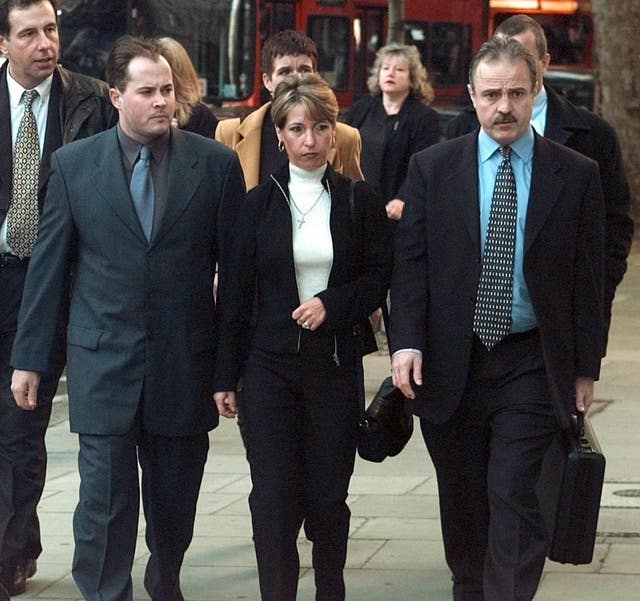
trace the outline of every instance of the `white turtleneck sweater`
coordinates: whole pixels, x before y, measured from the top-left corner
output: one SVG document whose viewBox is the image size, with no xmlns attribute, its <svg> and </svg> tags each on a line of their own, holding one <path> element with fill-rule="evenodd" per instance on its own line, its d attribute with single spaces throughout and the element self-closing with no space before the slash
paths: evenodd
<svg viewBox="0 0 640 601">
<path fill-rule="evenodd" d="M 330 197 L 321 182 L 326 166 L 313 170 L 304 170 L 290 163 L 289 199 L 292 219 L 293 251 L 296 279 L 300 302 L 303 303 L 327 288 L 333 260 L 333 246 L 330 225 Z"/>
</svg>

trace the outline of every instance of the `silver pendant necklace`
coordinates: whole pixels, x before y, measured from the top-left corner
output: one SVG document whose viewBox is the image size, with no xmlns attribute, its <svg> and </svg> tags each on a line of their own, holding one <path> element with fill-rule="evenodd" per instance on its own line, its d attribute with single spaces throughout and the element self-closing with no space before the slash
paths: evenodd
<svg viewBox="0 0 640 601">
<path fill-rule="evenodd" d="M 318 196 L 309 209 L 303 212 L 300 209 L 295 202 L 293 196 L 290 196 L 290 200 L 295 210 L 299 213 L 300 217 L 295 217 L 298 227 L 297 229 L 300 230 L 302 226 L 306 223 L 306 216 L 313 210 L 320 200 L 325 191 L 323 187 Z"/>
</svg>

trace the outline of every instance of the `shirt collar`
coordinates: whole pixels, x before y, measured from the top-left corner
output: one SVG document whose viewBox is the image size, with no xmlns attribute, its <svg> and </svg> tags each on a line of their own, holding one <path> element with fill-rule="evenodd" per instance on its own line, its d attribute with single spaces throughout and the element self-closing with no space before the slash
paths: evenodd
<svg viewBox="0 0 640 601">
<path fill-rule="evenodd" d="M 526 163 L 531 159 L 533 153 L 534 141 L 534 135 L 533 128 L 529 126 L 525 134 L 512 143 L 510 146 L 512 150 L 520 159 Z M 478 155 L 481 163 L 484 163 L 491 158 L 501 145 L 492 138 L 481 128 L 478 137 Z"/>
<path fill-rule="evenodd" d="M 543 85 L 540 91 L 535 97 L 532 115 L 532 120 L 536 119 L 538 115 L 540 115 L 542 111 L 546 110 L 547 102 L 547 94 L 545 89 Z"/>
<path fill-rule="evenodd" d="M 15 80 L 10 73 L 10 69 L 8 67 L 6 72 L 7 78 L 7 84 L 9 96 L 9 100 L 12 110 L 16 110 L 21 103 L 23 94 L 27 89 Z M 39 85 L 32 89 L 37 90 L 40 100 L 43 104 L 48 103 L 53 79 L 53 74 L 44 79 Z"/>
<path fill-rule="evenodd" d="M 126 134 L 118 123 L 117 130 L 118 140 L 123 153 L 131 165 L 135 163 L 138 157 L 140 150 L 143 145 Z M 156 165 L 160 164 L 161 160 L 169 146 L 171 129 L 152 141 L 148 146 L 150 147 L 153 160 Z"/>
</svg>

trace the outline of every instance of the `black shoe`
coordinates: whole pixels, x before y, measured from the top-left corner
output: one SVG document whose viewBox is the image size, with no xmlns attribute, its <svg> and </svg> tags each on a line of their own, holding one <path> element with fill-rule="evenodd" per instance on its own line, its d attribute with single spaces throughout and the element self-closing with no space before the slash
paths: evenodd
<svg viewBox="0 0 640 601">
<path fill-rule="evenodd" d="M 26 589 L 26 585 L 27 575 L 25 569 L 25 563 L 21 561 L 16 567 L 14 574 L 13 582 L 9 588 L 9 592 L 11 596 L 17 596 L 24 593 Z"/>
<path fill-rule="evenodd" d="M 10 597 L 9 593 L 5 587 L 1 582 L 0 585 L 0 601 L 10 601 Z"/>
<path fill-rule="evenodd" d="M 27 579 L 31 578 L 36 574 L 37 570 L 37 559 L 33 558 L 28 558 L 24 560 L 25 567 L 24 570 L 25 570 Z"/>
</svg>

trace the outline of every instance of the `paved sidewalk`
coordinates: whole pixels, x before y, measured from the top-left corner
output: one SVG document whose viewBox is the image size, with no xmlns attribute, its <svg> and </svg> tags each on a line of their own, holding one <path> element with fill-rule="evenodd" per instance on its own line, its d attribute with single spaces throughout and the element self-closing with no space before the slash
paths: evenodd
<svg viewBox="0 0 640 601">
<path fill-rule="evenodd" d="M 609 351 L 596 392 L 599 401 L 591 418 L 607 458 L 606 482 L 600 517 L 598 543 L 592 565 L 576 567 L 548 563 L 535 601 L 639 601 L 640 593 L 640 402 L 640 248 L 631 257 L 629 271 L 617 295 Z M 349 601 L 451 601 L 449 573 L 443 558 L 434 473 L 418 431 L 400 456 L 377 465 L 358 460 L 350 491 L 352 518 L 346 577 Z M 182 572 L 183 593 L 188 601 L 259 600 L 247 497 L 251 482 L 235 422 L 226 421 L 211 435 L 212 444 L 200 498 L 194 538 Z M 44 551 L 38 562 L 38 570 L 21 599 L 80 600 L 80 595 L 70 576 L 73 543 L 71 524 L 79 483 L 76 470 L 77 438 L 69 433 L 64 396 L 56 404 L 48 436 L 49 468 L 44 496 L 40 506 Z M 313 575 L 310 569 L 310 545 L 300 540 L 302 566 L 298 597 L 302 601 L 313 600 Z M 388 359 L 380 354 L 366 359 L 366 374 L 370 396 L 388 370 Z M 141 585 L 146 552 L 142 520 L 133 576 L 136 599 L 148 599 Z"/>
</svg>

